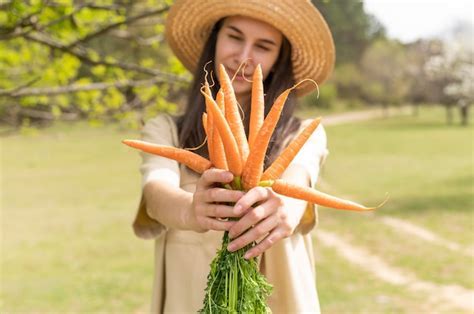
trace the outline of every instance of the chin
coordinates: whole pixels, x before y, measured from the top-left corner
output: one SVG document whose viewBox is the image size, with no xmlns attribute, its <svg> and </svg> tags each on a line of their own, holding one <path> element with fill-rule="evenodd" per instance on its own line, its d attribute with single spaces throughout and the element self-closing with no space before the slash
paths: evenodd
<svg viewBox="0 0 474 314">
<path fill-rule="evenodd" d="M 234 91 L 237 94 L 244 94 L 251 93 L 251 83 L 249 83 L 245 81 L 234 81 L 232 85 L 233 85 Z"/>
</svg>

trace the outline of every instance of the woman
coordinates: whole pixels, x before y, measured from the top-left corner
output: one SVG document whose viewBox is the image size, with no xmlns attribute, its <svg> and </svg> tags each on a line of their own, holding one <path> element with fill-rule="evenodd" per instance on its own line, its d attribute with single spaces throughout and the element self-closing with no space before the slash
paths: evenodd
<svg viewBox="0 0 474 314">
<path fill-rule="evenodd" d="M 212 168 L 200 175 L 169 159 L 144 154 L 141 169 L 143 176 L 143 195 L 134 224 L 135 233 L 141 238 L 155 238 L 155 277 L 151 311 L 176 313 L 195 312 L 201 308 L 210 264 L 221 243 L 223 229 L 228 231 L 233 240 L 227 249 L 234 251 L 253 241 L 259 241 L 257 245 L 247 252 L 246 258 L 260 256 L 260 270 L 274 287 L 268 304 L 275 313 L 319 312 L 319 304 L 316 290 L 312 246 L 309 232 L 315 225 L 316 215 L 314 205 L 279 195 L 266 188 L 254 188 L 246 193 L 216 188 L 216 183 L 231 182 L 232 173 Z M 205 107 L 203 98 L 199 91 L 205 76 L 204 69 L 209 60 L 215 69 L 222 62 L 232 77 L 242 62 L 246 61 L 245 73 L 238 74 L 233 85 L 239 104 L 243 107 L 244 125 L 248 126 L 251 85 L 242 76 L 250 77 L 257 65 L 261 65 L 264 81 L 266 114 L 278 95 L 297 81 L 308 78 L 320 83 L 331 73 L 334 62 L 334 46 L 330 32 L 323 18 L 309 1 L 282 0 L 258 1 L 177 0 L 170 10 L 166 26 L 166 36 L 172 50 L 184 65 L 195 74 L 184 115 L 176 118 L 163 115 L 149 121 L 143 129 L 143 139 L 150 142 L 181 147 L 198 147 L 204 140 L 201 117 Z M 282 176 L 286 180 L 302 185 L 315 185 L 320 165 L 326 154 L 326 140 L 324 129 L 320 126 Z M 288 100 L 267 153 L 266 167 L 305 125 L 306 121 L 301 122 L 292 115 L 296 102 L 292 94 Z M 315 85 L 303 84 L 295 91 L 299 97 L 314 89 Z M 219 217 L 239 217 L 238 222 L 222 221 Z M 224 202 L 233 202 L 235 206 L 216 205 Z M 198 153 L 207 157 L 207 151 L 202 149 Z M 213 88 L 214 95 L 220 87 L 217 83 Z"/>
</svg>

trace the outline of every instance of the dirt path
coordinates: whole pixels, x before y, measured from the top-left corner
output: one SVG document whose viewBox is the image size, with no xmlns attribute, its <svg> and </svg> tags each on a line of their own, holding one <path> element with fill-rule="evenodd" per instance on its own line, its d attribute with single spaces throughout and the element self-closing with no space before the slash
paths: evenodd
<svg viewBox="0 0 474 314">
<path fill-rule="evenodd" d="M 380 107 L 373 109 L 361 111 L 343 113 L 330 115 L 323 117 L 323 125 L 333 125 L 346 123 L 353 122 L 363 121 L 373 119 L 378 119 L 383 118 L 388 116 L 401 115 L 407 115 L 411 113 L 411 108 L 408 106 L 404 106 L 400 107 L 390 107 L 385 111 L 380 108 Z"/>
<path fill-rule="evenodd" d="M 457 253 L 464 255 L 468 257 L 474 257 L 474 247 L 465 247 L 453 241 L 447 240 L 431 231 L 415 224 L 401 219 L 388 216 L 379 216 L 375 219 L 378 219 L 384 224 L 398 231 L 401 231 L 406 234 L 409 234 L 427 242 L 443 247 Z M 319 178 L 318 182 L 318 186 L 323 190 L 331 190 L 332 188 L 323 178 Z M 348 199 L 352 199 L 353 197 L 346 195 L 342 196 Z"/>
<path fill-rule="evenodd" d="M 474 252 L 472 248 L 468 249 L 463 247 L 457 243 L 447 240 L 439 236 L 428 230 L 409 222 L 396 218 L 385 216 L 380 218 L 383 223 L 393 228 L 398 231 L 415 236 L 416 237 L 423 240 L 443 247 L 455 252 L 465 255 L 469 257 L 474 257 Z"/>
<path fill-rule="evenodd" d="M 470 312 L 474 312 L 474 291 L 465 288 L 458 285 L 442 285 L 435 283 L 418 279 L 415 275 L 405 270 L 400 269 L 390 265 L 378 256 L 372 254 L 363 248 L 356 247 L 345 241 L 335 234 L 323 230 L 319 228 L 314 232 L 318 242 L 325 246 L 335 249 L 338 254 L 350 262 L 354 265 L 382 280 L 393 285 L 400 286 L 416 293 L 422 292 L 427 296 L 427 300 L 431 308 L 442 306 L 450 305 L 459 309 L 466 310 Z"/>
</svg>

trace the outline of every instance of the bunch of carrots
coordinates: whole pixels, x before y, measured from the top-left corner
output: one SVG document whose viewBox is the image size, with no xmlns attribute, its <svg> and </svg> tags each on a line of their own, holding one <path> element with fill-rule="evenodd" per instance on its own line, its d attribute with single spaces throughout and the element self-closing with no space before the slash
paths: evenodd
<svg viewBox="0 0 474 314">
<path fill-rule="evenodd" d="M 201 90 L 206 102 L 206 111 L 202 117 L 207 140 L 209 160 L 189 150 L 159 145 L 136 140 L 124 140 L 123 143 L 146 152 L 173 159 L 200 173 L 212 167 L 228 170 L 234 174 L 234 180 L 225 188 L 247 191 L 257 186 L 267 187 L 279 194 L 327 207 L 344 210 L 363 211 L 373 210 L 378 207 L 368 207 L 318 191 L 310 187 L 296 185 L 279 179 L 285 170 L 320 123 L 321 118 L 314 119 L 282 152 L 268 168 L 264 170 L 264 161 L 270 139 L 276 127 L 286 100 L 290 93 L 298 84 L 286 90 L 277 98 L 268 114 L 264 118 L 264 93 L 261 67 L 257 66 L 253 75 L 249 132 L 248 141 L 231 81 L 222 63 L 219 67 L 219 80 L 221 88 L 214 99 L 207 78 Z M 234 252 L 227 252 L 227 246 L 229 239 L 225 231 L 222 246 L 211 265 L 202 313 L 220 312 L 253 312 L 260 313 L 270 311 L 264 301 L 271 291 L 271 287 L 260 273 L 255 259 L 246 260 L 242 256 L 253 244 Z"/>
</svg>

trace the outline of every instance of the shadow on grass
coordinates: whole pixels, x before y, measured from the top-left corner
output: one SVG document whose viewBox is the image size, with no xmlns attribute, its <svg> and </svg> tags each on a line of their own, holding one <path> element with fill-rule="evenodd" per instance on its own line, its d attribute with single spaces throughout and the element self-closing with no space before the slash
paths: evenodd
<svg viewBox="0 0 474 314">
<path fill-rule="evenodd" d="M 408 213 L 430 211 L 437 209 L 444 212 L 453 212 L 464 213 L 473 212 L 474 204 L 474 199 L 469 193 L 465 192 L 460 193 L 440 194 L 436 195 L 430 194 L 420 195 L 395 199 L 391 199 L 386 209 L 392 213 Z"/>
</svg>

